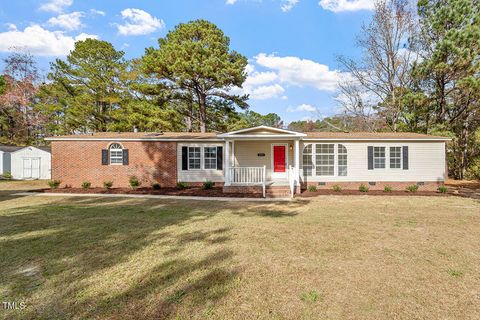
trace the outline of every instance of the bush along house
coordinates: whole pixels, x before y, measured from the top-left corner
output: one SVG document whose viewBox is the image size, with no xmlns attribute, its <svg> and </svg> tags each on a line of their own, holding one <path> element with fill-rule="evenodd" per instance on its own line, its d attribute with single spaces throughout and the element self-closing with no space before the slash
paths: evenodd
<svg viewBox="0 0 480 320">
<path fill-rule="evenodd" d="M 92 186 L 102 186 L 104 181 L 113 181 L 114 187 L 128 187 L 129 179 L 134 175 L 146 186 L 157 183 L 162 187 L 175 187 L 179 181 L 195 186 L 210 181 L 222 186 L 225 193 L 260 193 L 264 195 L 293 195 L 313 184 L 319 189 L 331 189 L 335 184 L 344 189 L 358 189 L 362 183 L 372 190 L 383 189 L 387 184 L 394 190 L 404 190 L 407 186 L 416 185 L 422 190 L 434 191 L 446 180 L 446 143 L 449 138 L 413 133 L 329 132 L 315 132 L 301 133 L 275 128 L 260 126 L 221 134 L 213 133 L 188 133 L 180 132 L 146 133 L 137 132 L 119 133 L 112 132 L 51 137 L 45 140 L 51 141 L 52 153 L 52 179 L 61 180 L 63 185 L 78 187 L 85 181 L 91 182 Z"/>
</svg>

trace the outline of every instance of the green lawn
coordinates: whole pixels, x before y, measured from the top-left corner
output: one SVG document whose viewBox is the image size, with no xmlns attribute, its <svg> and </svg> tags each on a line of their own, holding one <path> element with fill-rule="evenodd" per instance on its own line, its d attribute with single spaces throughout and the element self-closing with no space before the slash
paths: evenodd
<svg viewBox="0 0 480 320">
<path fill-rule="evenodd" d="M 13 311 L 0 310 L 0 319 L 145 319 L 149 318 L 204 319 L 480 319 L 480 201 L 454 197 L 409 197 L 327 196 L 284 203 L 241 203 L 112 198 L 108 199 L 55 197 L 15 197 L 8 190 L 28 189 L 28 183 L 0 183 L 0 301 L 26 302 L 26 309 Z"/>
</svg>

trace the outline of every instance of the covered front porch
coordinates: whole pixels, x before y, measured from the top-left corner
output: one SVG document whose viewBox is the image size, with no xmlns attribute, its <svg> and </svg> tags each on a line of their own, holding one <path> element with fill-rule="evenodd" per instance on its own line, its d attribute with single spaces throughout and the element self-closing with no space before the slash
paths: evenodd
<svg viewBox="0 0 480 320">
<path fill-rule="evenodd" d="M 265 126 L 231 132 L 221 136 L 225 139 L 225 163 L 224 167 L 225 181 L 225 192 L 242 192 L 262 192 L 264 197 L 269 192 L 293 196 L 300 187 L 299 169 L 300 165 L 300 138 L 304 134 L 281 129 L 272 129 Z"/>
</svg>

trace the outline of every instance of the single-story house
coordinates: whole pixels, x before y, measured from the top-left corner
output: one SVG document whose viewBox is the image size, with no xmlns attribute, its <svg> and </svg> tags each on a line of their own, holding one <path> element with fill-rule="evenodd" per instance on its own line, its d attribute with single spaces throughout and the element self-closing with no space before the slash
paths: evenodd
<svg viewBox="0 0 480 320">
<path fill-rule="evenodd" d="M 0 145 L 0 175 L 6 173 L 10 173 L 13 179 L 50 179 L 51 175 L 51 157 L 50 148 L 46 147 L 35 147 L 31 146 L 23 147 L 3 145 Z"/>
<path fill-rule="evenodd" d="M 434 190 L 446 180 L 446 142 L 449 138 L 413 133 L 327 132 L 314 132 L 300 133 L 282 129 L 261 126 L 221 134 L 213 133 L 187 133 L 179 132 L 145 133 L 138 132 L 118 133 L 111 132 L 50 137 L 52 152 L 52 178 L 61 180 L 63 185 L 78 187 L 85 181 L 91 182 L 93 186 L 102 186 L 104 181 L 113 181 L 114 187 L 127 187 L 130 176 L 135 176 L 145 184 L 158 183 L 163 187 L 174 187 L 179 182 L 187 182 L 192 185 L 198 185 L 208 180 L 224 186 L 224 192 L 284 192 L 291 195 L 312 184 L 320 188 L 331 188 L 334 184 L 346 189 L 358 189 L 360 184 L 366 184 L 372 189 L 383 189 L 385 185 L 404 190 L 407 185 L 418 184 L 421 190 Z"/>
</svg>

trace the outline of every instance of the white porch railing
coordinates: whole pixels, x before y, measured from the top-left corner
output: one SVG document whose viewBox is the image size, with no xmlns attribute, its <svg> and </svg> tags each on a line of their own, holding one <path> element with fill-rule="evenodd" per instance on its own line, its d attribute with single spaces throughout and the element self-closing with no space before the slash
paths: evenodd
<svg viewBox="0 0 480 320">
<path fill-rule="evenodd" d="M 263 196 L 265 197 L 266 177 L 266 166 L 261 167 L 230 167 L 229 170 L 229 175 L 228 175 L 230 183 L 236 184 L 251 185 L 261 185 L 262 187 Z"/>
<path fill-rule="evenodd" d="M 292 198 L 294 196 L 295 188 L 295 172 L 294 168 L 290 165 L 288 169 L 288 184 L 289 182 L 290 194 Z"/>
</svg>

